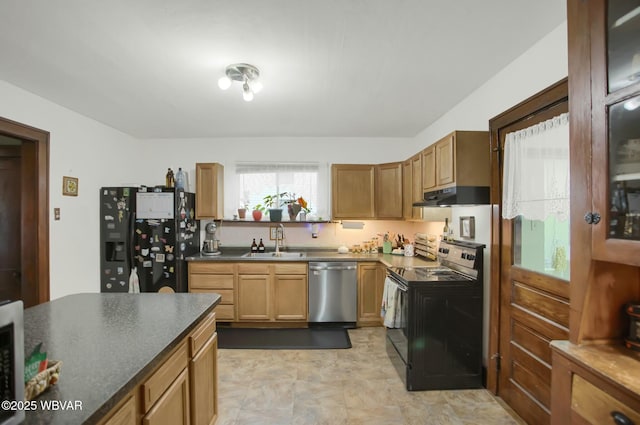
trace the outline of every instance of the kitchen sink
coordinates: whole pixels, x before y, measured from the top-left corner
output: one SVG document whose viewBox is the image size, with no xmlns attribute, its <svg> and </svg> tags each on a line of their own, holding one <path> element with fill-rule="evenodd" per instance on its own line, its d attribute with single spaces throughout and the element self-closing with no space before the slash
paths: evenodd
<svg viewBox="0 0 640 425">
<path fill-rule="evenodd" d="M 307 256 L 305 252 L 282 251 L 278 253 L 274 252 L 252 253 L 246 253 L 242 255 L 242 258 L 303 258 Z"/>
</svg>

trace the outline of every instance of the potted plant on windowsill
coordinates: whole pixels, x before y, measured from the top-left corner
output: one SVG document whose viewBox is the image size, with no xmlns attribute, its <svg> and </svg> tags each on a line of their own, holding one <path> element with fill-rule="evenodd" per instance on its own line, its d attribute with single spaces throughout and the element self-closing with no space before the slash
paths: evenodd
<svg viewBox="0 0 640 425">
<path fill-rule="evenodd" d="M 253 207 L 252 215 L 254 220 L 255 221 L 259 221 L 262 219 L 263 213 L 265 210 L 265 208 L 260 204 L 258 204 Z"/>
<path fill-rule="evenodd" d="M 263 198 L 264 205 L 268 210 L 270 221 L 275 222 L 280 222 L 282 218 L 282 211 L 280 201 L 281 197 L 287 196 L 287 192 L 283 192 L 279 194 L 268 195 Z"/>
<path fill-rule="evenodd" d="M 246 216 L 246 211 L 247 211 L 249 207 L 247 202 L 243 202 L 240 208 L 238 208 L 238 215 L 239 219 L 244 220 Z"/>
</svg>

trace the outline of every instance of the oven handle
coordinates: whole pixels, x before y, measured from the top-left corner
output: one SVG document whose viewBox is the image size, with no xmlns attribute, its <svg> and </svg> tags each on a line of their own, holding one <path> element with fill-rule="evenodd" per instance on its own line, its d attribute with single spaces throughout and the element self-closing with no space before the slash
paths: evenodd
<svg viewBox="0 0 640 425">
<path fill-rule="evenodd" d="M 393 276 L 391 274 L 387 273 L 387 277 L 397 286 L 399 290 L 406 293 L 408 290 L 408 289 L 407 285 L 402 282 L 401 282 Z"/>
</svg>

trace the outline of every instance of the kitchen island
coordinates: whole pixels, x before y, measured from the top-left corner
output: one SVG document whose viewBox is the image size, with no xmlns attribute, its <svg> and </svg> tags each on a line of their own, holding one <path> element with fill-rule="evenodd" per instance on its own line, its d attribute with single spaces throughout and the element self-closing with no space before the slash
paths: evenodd
<svg viewBox="0 0 640 425">
<path fill-rule="evenodd" d="M 26 412 L 25 424 L 98 424 L 127 398 L 133 407 L 131 415 L 137 424 L 140 416 L 154 411 L 148 400 L 144 400 L 139 387 L 150 386 L 155 371 L 184 351 L 185 375 L 187 359 L 193 356 L 193 343 L 187 343 L 205 324 L 210 336 L 212 351 L 215 355 L 215 317 L 211 313 L 220 300 L 219 294 L 97 294 L 71 295 L 24 310 L 25 358 L 38 343 L 43 342 L 42 351 L 47 351 L 49 359 L 63 361 L 59 382 L 37 397 L 38 409 Z M 58 410 L 41 408 L 44 401 L 59 400 L 76 409 Z"/>
</svg>

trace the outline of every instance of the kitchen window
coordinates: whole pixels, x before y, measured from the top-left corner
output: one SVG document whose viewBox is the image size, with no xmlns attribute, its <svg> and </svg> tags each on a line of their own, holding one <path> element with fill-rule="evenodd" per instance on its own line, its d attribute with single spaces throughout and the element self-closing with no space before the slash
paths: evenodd
<svg viewBox="0 0 640 425">
<path fill-rule="evenodd" d="M 234 210 L 248 202 L 250 211 L 258 204 L 263 205 L 265 196 L 285 192 L 291 193 L 298 197 L 303 197 L 307 202 L 312 214 L 318 218 L 327 217 L 329 177 L 327 165 L 313 162 L 277 163 L 239 162 L 235 164 L 235 172 L 237 188 L 235 192 L 237 198 L 231 204 Z"/>
</svg>

